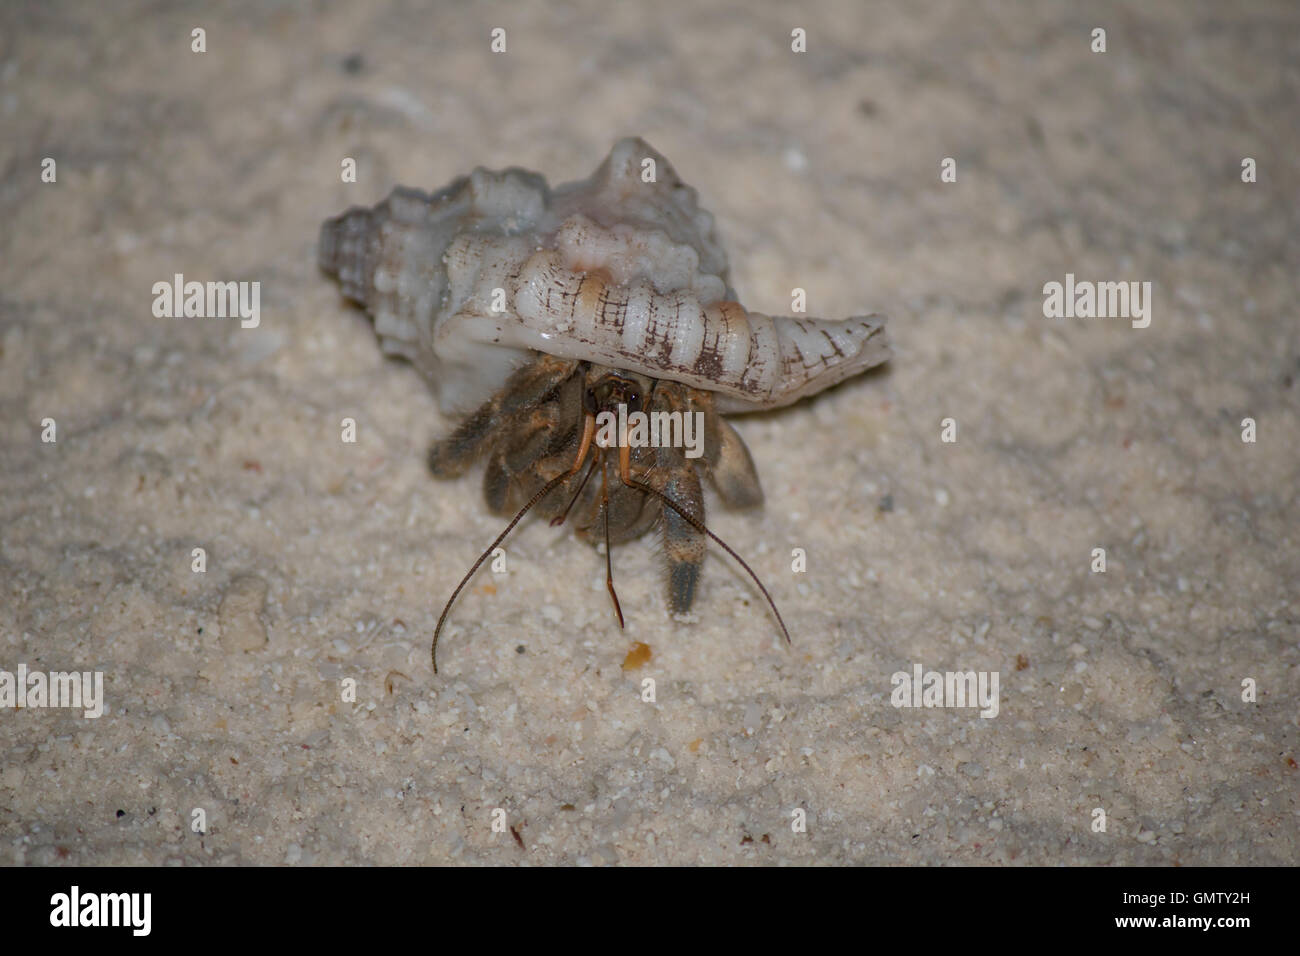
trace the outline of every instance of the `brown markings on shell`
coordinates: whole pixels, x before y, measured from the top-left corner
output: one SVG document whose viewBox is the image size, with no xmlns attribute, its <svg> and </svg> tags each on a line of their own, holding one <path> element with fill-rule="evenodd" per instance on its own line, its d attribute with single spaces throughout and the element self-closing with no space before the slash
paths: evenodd
<svg viewBox="0 0 1300 956">
<path fill-rule="evenodd" d="M 500 385 L 511 366 L 533 351 L 609 365 L 718 393 L 721 411 L 745 411 L 787 404 L 888 359 L 889 350 L 882 317 L 860 316 L 838 322 L 802 317 L 770 317 L 725 298 L 706 302 L 726 287 L 726 263 L 708 213 L 698 207 L 695 191 L 684 185 L 666 159 L 641 139 L 620 140 L 590 179 L 549 190 L 540 176 L 517 169 L 494 172 L 480 168 L 432 195 L 400 188 L 372 210 L 354 209 L 324 224 L 320 248 L 321 267 L 340 278 L 345 293 L 372 312 L 384 349 L 413 360 L 445 401 L 465 402 Z M 503 276 L 509 299 L 506 313 L 486 312 L 491 277 Z M 661 181 L 643 184 L 638 174 L 642 157 L 655 159 Z M 512 259 L 522 237 L 531 240 L 531 257 Z M 455 249 L 457 275 L 447 257 Z M 645 250 L 662 250 L 666 258 L 649 255 Z M 567 254 L 556 247 L 565 235 Z"/>
</svg>

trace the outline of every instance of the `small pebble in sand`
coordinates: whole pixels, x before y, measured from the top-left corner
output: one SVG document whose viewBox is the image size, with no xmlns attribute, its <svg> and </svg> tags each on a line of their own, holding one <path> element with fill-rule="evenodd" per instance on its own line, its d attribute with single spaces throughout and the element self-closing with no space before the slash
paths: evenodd
<svg viewBox="0 0 1300 956">
<path fill-rule="evenodd" d="M 621 668 L 626 671 L 639 669 L 651 659 L 652 653 L 650 646 L 636 641 L 628 652 Z"/>
</svg>

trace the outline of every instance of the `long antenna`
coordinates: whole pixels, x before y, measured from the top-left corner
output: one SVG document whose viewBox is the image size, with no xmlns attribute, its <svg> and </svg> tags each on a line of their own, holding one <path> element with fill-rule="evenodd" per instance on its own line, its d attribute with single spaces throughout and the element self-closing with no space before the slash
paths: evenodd
<svg viewBox="0 0 1300 956">
<path fill-rule="evenodd" d="M 602 453 L 601 458 L 602 484 L 602 507 L 607 569 L 607 588 L 610 594 L 621 630 L 625 628 L 624 619 L 620 603 L 613 582 L 612 559 L 609 530 L 609 500 L 607 488 L 607 471 Z"/>
<path fill-rule="evenodd" d="M 480 556 L 461 580 L 446 603 L 436 625 L 431 648 L 431 660 L 434 673 L 438 673 L 436 654 L 441 632 L 454 602 L 477 571 L 529 511 L 549 493 L 580 470 L 591 444 L 594 431 L 594 416 L 589 412 L 586 417 L 577 457 L 572 467 L 551 479 L 528 501 Z M 623 484 L 653 496 L 676 513 L 696 530 L 712 539 L 747 572 L 764 597 L 777 620 L 787 644 L 792 644 L 789 632 L 773 598 L 756 573 L 742 557 L 699 519 L 686 511 L 664 493 L 631 477 L 629 448 L 623 444 L 619 449 L 619 472 Z M 561 524 L 599 463 L 602 473 L 602 498 L 607 566 L 607 584 L 621 628 L 625 623 L 612 578 L 612 561 L 609 537 L 607 475 L 603 455 L 596 455 L 593 459 L 576 492 L 560 517 L 552 520 L 551 525 Z"/>
<path fill-rule="evenodd" d="M 787 643 L 792 644 L 788 630 L 770 594 L 751 567 L 728 545 L 714 533 L 701 521 L 681 508 L 665 494 L 650 486 L 632 479 L 629 472 L 620 476 L 625 484 L 653 495 L 677 513 L 697 530 L 709 536 L 746 570 L 762 593 L 777 619 Z"/>
<path fill-rule="evenodd" d="M 433 638 L 431 652 L 433 671 L 437 674 L 436 652 L 442 628 L 454 602 L 468 582 L 491 554 L 501 543 L 530 509 L 562 482 L 572 476 L 573 470 L 566 470 L 549 481 L 523 507 L 483 553 L 461 580 L 446 604 L 438 621 Z"/>
</svg>

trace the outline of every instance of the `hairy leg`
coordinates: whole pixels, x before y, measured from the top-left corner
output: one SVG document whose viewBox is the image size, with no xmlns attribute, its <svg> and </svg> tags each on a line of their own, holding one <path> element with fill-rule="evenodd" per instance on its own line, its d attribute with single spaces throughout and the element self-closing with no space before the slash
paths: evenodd
<svg viewBox="0 0 1300 956">
<path fill-rule="evenodd" d="M 536 409 L 551 400 L 567 381 L 578 371 L 580 363 L 543 355 L 517 370 L 502 388 L 431 449 L 428 461 L 430 469 L 437 478 L 452 478 L 463 474 L 474 461 L 498 443 L 498 439 L 513 431 L 519 419 L 528 419 Z"/>
<path fill-rule="evenodd" d="M 706 536 L 670 507 L 659 502 L 664 549 L 667 560 L 669 606 L 674 613 L 686 613 L 693 602 L 707 546 Z M 654 450 L 654 466 L 638 479 L 665 495 L 686 512 L 704 523 L 704 506 L 701 481 L 694 460 L 686 457 L 685 449 L 678 447 L 661 447 Z M 650 401 L 650 411 L 677 412 L 687 415 L 696 410 L 691 390 L 673 383 L 659 382 Z M 705 441 L 707 447 L 709 437 L 706 430 Z"/>
<path fill-rule="evenodd" d="M 667 562 L 669 606 L 673 613 L 686 613 L 692 605 L 706 551 L 707 537 L 669 506 L 661 505 L 663 542 Z M 704 505 L 701 482 L 696 469 L 680 448 L 660 448 L 658 466 L 647 478 L 646 483 L 660 491 L 684 511 L 704 523 Z"/>
<path fill-rule="evenodd" d="M 547 403 L 531 410 L 527 415 L 519 414 L 493 444 L 484 473 L 483 484 L 485 500 L 493 513 L 506 514 L 514 512 L 550 480 L 574 467 L 582 442 L 584 418 L 581 405 L 581 376 L 574 376 L 564 382 Z M 575 475 L 537 505 L 538 513 L 548 517 L 558 514 L 567 502 L 566 495 L 576 490 L 581 475 Z"/>
</svg>

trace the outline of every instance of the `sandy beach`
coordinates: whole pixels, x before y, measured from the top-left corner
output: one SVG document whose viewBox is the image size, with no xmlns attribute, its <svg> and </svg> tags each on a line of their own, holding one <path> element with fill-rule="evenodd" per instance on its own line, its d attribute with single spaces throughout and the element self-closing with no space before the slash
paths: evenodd
<svg viewBox="0 0 1300 956">
<path fill-rule="evenodd" d="M 1300 222 L 1300 9 L 1289 3 L 1042 3 L 371 3 L 6 3 L 0 9 L 0 860 L 2 864 L 1294 865 L 1300 861 L 1300 549 Z M 790 409 L 733 417 L 763 480 L 764 509 L 733 513 L 707 498 L 709 524 L 764 580 L 791 631 L 790 646 L 743 570 L 713 549 L 689 621 L 669 616 L 658 534 L 613 549 L 625 630 L 613 619 L 601 553 L 546 521 L 525 521 L 455 605 L 432 674 L 428 642 L 450 590 L 505 524 L 484 506 L 480 473 L 437 482 L 425 466 L 429 445 L 454 426 L 411 365 L 383 357 L 368 320 L 316 266 L 321 221 L 405 185 L 433 191 L 477 166 L 536 169 L 553 185 L 587 176 L 619 137 L 637 135 L 664 154 L 716 218 L 741 302 L 783 316 L 800 288 L 813 315 L 888 314 L 892 361 Z M 159 317 L 154 289 L 183 281 L 258 283 L 256 316 Z M 25 697 L 22 673 L 101 675 L 100 715 Z M 930 674 L 973 674 L 995 705 L 927 695 Z M 1124 283 L 1122 315 L 1089 315 L 1082 284 Z"/>
</svg>

